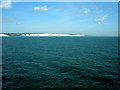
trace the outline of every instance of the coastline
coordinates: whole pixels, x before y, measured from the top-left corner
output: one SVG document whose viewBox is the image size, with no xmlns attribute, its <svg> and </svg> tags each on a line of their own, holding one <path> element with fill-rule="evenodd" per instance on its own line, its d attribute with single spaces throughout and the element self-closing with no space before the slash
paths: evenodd
<svg viewBox="0 0 120 90">
<path fill-rule="evenodd" d="M 83 34 L 46 34 L 48 33 L 44 34 L 46 33 L 41 34 L 37 33 L 36 34 L 30 33 L 31 34 L 25 33 L 7 33 L 9 34 L 5 33 L 7 34 L 4 33 L 2 34 L 0 34 L 0 36 L 86 36 Z"/>
</svg>

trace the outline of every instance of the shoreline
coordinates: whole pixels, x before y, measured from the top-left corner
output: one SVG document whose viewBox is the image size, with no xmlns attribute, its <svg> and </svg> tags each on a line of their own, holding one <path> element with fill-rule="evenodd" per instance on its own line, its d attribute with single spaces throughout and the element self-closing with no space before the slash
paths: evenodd
<svg viewBox="0 0 120 90">
<path fill-rule="evenodd" d="M 2 33 L 4 34 L 0 34 L 0 36 L 86 36 L 83 34 L 32 34 L 34 33 L 29 34 L 25 33 L 27 34 L 23 33 L 10 33 L 6 34 Z"/>
</svg>

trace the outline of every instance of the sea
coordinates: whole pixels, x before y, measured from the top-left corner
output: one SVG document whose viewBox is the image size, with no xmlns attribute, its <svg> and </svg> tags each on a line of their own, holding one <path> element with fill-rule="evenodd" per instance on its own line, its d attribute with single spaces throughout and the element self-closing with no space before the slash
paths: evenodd
<svg viewBox="0 0 120 90">
<path fill-rule="evenodd" d="M 87 37 L 89 36 L 81 37 L 52 37 L 48 36 L 44 37 L 24 36 L 8 36 L 6 37 L 2 37 L 2 90 L 47 90 L 51 89 L 56 90 L 120 90 L 120 63 L 118 53 L 118 37 Z"/>
</svg>

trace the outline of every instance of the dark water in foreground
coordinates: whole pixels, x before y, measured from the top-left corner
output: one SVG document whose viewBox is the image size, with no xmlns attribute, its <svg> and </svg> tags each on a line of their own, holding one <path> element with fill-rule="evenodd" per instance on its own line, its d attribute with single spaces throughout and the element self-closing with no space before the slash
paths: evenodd
<svg viewBox="0 0 120 90">
<path fill-rule="evenodd" d="M 120 62 L 118 60 L 118 44 L 117 37 L 3 37 L 3 49 L 2 53 L 3 59 L 3 90 L 38 90 L 51 88 L 63 90 L 78 89 L 82 90 L 86 89 L 95 90 L 120 90 L 120 81 L 119 77 L 120 73 L 119 70 L 119 66 Z"/>
</svg>

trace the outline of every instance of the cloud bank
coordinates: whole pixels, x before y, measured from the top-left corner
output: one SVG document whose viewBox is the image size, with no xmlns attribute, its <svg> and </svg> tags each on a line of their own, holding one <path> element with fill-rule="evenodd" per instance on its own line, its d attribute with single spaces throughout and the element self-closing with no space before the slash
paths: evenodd
<svg viewBox="0 0 120 90">
<path fill-rule="evenodd" d="M 11 5 L 11 0 L 3 0 L 0 4 L 0 9 L 5 8 L 5 9 L 13 7 Z"/>
<path fill-rule="evenodd" d="M 106 19 L 107 15 L 105 14 L 104 16 L 97 18 L 94 20 L 98 22 L 98 24 L 100 24 Z"/>
<path fill-rule="evenodd" d="M 33 10 L 39 12 L 47 12 L 49 10 L 47 6 L 43 6 L 41 7 L 34 7 Z"/>
</svg>

